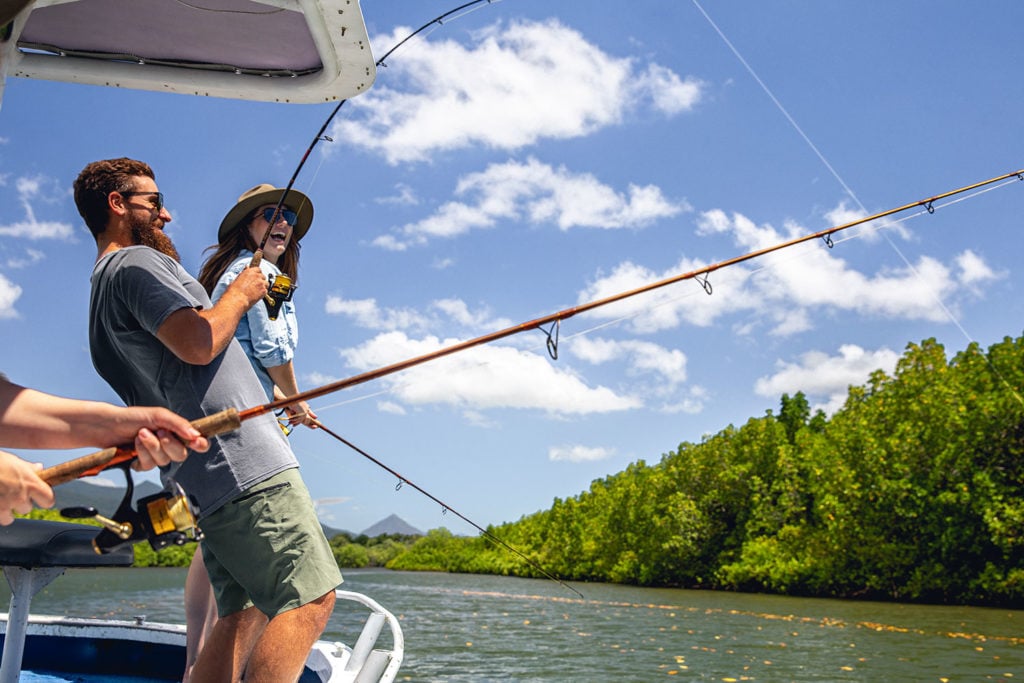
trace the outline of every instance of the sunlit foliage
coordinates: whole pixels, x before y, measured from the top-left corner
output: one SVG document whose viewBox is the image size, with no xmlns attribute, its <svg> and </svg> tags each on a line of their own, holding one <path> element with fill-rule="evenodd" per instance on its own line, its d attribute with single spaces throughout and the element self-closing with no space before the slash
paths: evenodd
<svg viewBox="0 0 1024 683">
<path fill-rule="evenodd" d="M 789 594 L 1024 606 L 1024 389 L 1024 340 L 1007 338 L 984 352 L 974 344 L 951 359 L 934 339 L 908 346 L 892 377 L 878 370 L 864 386 L 851 387 L 845 406 L 830 418 L 812 411 L 803 393 L 781 396 L 779 413 L 753 418 L 740 427 L 729 426 L 698 443 L 683 443 L 652 465 L 639 460 L 624 471 L 593 482 L 589 489 L 570 499 L 556 499 L 550 509 L 491 530 L 549 572 L 571 580 L 777 592 Z M 388 566 L 538 576 L 537 571 L 507 551 L 482 541 L 433 532 Z"/>
</svg>

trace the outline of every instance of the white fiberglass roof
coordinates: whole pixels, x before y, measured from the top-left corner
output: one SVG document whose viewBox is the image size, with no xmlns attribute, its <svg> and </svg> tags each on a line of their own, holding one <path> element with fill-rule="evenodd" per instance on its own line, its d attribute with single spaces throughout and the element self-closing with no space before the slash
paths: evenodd
<svg viewBox="0 0 1024 683">
<path fill-rule="evenodd" d="M 367 90 L 373 84 L 375 69 L 358 0 L 37 0 L 26 5 L 11 23 L 0 27 L 0 76 L 55 80 L 207 96 L 282 102 L 325 102 L 348 98 Z"/>
</svg>

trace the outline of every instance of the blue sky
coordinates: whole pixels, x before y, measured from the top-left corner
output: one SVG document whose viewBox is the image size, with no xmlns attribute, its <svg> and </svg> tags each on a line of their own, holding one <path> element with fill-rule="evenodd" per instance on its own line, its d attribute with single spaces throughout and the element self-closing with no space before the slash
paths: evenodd
<svg viewBox="0 0 1024 683">
<path fill-rule="evenodd" d="M 315 203 L 316 220 L 305 240 L 297 300 L 302 335 L 296 365 L 301 388 L 311 388 L 800 235 L 1024 168 L 1020 131 L 1023 4 L 1015 2 L 715 2 L 503 0 L 437 28 L 396 51 L 370 91 L 346 103 L 296 183 Z M 833 250 L 818 241 L 712 274 L 713 295 L 690 281 L 564 322 L 557 361 L 548 358 L 543 334 L 534 331 L 319 399 L 313 403 L 324 423 L 479 524 L 509 522 L 586 489 L 592 481 L 778 407 L 780 394 L 805 391 L 814 406 L 831 411 L 876 368 L 890 371 L 907 344 L 935 336 L 951 352 L 1021 334 L 1020 221 L 1024 184 L 1016 182 L 939 210 L 839 235 Z M 86 310 L 95 246 L 76 213 L 69 187 L 82 166 L 95 159 L 126 155 L 151 163 L 174 219 L 168 228 L 188 269 L 195 273 L 224 213 L 242 191 L 262 181 L 284 186 L 331 106 L 267 104 L 14 79 L 7 81 L 0 119 L 0 322 L 7 351 L 3 369 L 13 380 L 63 395 L 116 401 L 88 359 Z M 291 439 L 325 523 L 358 532 L 393 512 L 423 530 L 442 526 L 468 535 L 473 529 L 325 435 L 299 429 Z M 375 55 L 456 3 L 367 0 L 362 7 Z M 48 465 L 88 451 L 31 454 Z"/>
</svg>

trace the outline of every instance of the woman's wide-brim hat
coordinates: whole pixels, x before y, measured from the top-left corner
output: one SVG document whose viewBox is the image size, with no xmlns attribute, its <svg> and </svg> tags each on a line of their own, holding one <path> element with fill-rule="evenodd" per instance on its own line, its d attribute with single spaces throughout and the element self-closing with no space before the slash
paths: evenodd
<svg viewBox="0 0 1024 683">
<path fill-rule="evenodd" d="M 277 188 L 272 185 L 264 183 L 249 189 L 240 196 L 237 203 L 224 217 L 218 231 L 218 241 L 223 243 L 233 230 L 253 211 L 261 205 L 276 205 L 284 192 L 284 188 Z M 294 189 L 288 191 L 283 206 L 295 211 L 297 215 L 296 223 L 293 227 L 293 240 L 297 242 L 306 234 L 312 223 L 314 211 L 312 203 L 305 194 Z"/>
</svg>

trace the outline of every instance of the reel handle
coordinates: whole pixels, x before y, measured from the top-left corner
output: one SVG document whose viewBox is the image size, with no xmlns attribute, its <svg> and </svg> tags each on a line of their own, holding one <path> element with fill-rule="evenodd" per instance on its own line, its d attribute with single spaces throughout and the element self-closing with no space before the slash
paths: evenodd
<svg viewBox="0 0 1024 683">
<path fill-rule="evenodd" d="M 137 457 L 133 445 L 110 447 L 42 470 L 38 475 L 50 485 L 54 486 L 86 476 L 92 476 L 110 467 Z M 190 423 L 204 436 L 209 437 L 235 430 L 242 426 L 238 411 L 232 407 L 218 413 L 194 420 Z"/>
</svg>

